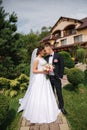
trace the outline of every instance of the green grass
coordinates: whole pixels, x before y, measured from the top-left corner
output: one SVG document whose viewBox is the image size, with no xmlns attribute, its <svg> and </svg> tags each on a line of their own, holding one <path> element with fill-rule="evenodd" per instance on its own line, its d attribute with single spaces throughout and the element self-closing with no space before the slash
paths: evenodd
<svg viewBox="0 0 87 130">
<path fill-rule="evenodd" d="M 74 90 L 70 89 L 71 87 L 70 85 L 66 85 L 63 90 L 63 92 L 65 103 L 65 107 L 68 113 L 66 116 L 66 117 L 68 120 L 70 124 L 71 128 L 71 130 L 87 130 L 87 84 L 85 84 L 85 86 L 81 84 L 76 91 L 72 91 Z"/>
<path fill-rule="evenodd" d="M 17 113 L 18 107 L 19 107 L 19 103 L 18 102 L 19 98 L 23 97 L 24 93 L 20 94 L 17 96 L 13 98 L 9 97 L 10 106 L 9 111 L 8 118 L 6 122 L 4 124 L 2 128 L 2 130 L 18 130 L 19 128 L 20 123 L 21 113 Z"/>
</svg>

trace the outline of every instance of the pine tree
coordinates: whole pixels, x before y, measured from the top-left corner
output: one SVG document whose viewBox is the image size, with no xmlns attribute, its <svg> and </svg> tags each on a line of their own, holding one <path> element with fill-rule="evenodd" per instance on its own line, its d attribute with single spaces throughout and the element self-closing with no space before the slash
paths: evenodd
<svg viewBox="0 0 87 130">
<path fill-rule="evenodd" d="M 17 24 L 17 17 L 15 13 L 13 12 L 10 16 L 8 12 L 7 14 L 4 9 L 4 7 L 2 7 L 2 1 L 0 0 L 0 76 L 3 76 L 9 78 L 13 78 L 14 76 L 14 71 L 15 65 L 17 65 L 19 61 L 19 57 L 20 58 L 18 55 L 16 43 L 16 41 L 19 37 L 20 36 L 16 33 L 17 29 L 16 22 Z"/>
</svg>

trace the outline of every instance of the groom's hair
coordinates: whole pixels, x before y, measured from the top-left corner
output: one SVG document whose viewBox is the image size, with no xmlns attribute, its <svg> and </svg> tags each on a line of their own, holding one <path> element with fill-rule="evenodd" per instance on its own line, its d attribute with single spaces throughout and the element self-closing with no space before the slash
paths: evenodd
<svg viewBox="0 0 87 130">
<path fill-rule="evenodd" d="M 51 47 L 52 46 L 51 43 L 47 42 L 45 44 L 44 42 L 44 47 L 46 47 L 50 46 Z"/>
<path fill-rule="evenodd" d="M 50 48 L 54 49 L 54 46 L 50 44 L 52 43 L 47 42 L 44 44 L 44 47 L 52 47 Z"/>
</svg>

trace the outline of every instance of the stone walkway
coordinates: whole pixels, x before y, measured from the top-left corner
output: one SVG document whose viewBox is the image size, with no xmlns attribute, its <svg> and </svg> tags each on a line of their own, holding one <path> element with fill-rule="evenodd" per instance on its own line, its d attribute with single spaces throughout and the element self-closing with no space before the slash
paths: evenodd
<svg viewBox="0 0 87 130">
<path fill-rule="evenodd" d="M 18 130 L 70 130 L 70 128 L 68 122 L 65 117 L 61 112 L 58 116 L 57 120 L 55 122 L 47 124 L 32 124 L 28 121 L 26 119 L 22 118 L 20 124 L 20 129 Z"/>
<path fill-rule="evenodd" d="M 58 116 L 57 120 L 55 122 L 47 124 L 31 124 L 30 122 L 23 118 L 21 118 L 20 125 L 20 126 L 19 130 L 70 130 L 70 127 L 68 122 L 65 116 L 64 116 L 61 112 Z M 62 81 L 62 87 L 69 83 L 67 80 L 67 78 L 65 74 Z"/>
</svg>

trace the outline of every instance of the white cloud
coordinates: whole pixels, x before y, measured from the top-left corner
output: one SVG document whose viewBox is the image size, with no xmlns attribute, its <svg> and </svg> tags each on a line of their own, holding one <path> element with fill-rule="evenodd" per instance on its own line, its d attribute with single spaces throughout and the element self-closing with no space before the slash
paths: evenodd
<svg viewBox="0 0 87 130">
<path fill-rule="evenodd" d="M 44 26 L 53 26 L 56 22 L 60 16 L 65 16 L 80 19 L 87 16 L 87 9 L 86 4 L 87 6 L 87 0 L 55 0 L 3 0 L 3 4 L 6 11 L 12 13 L 14 11 L 15 11 L 18 17 L 18 30 L 21 32 L 28 33 L 32 28 L 34 31 L 39 30 L 40 32 L 41 27 Z"/>
</svg>

